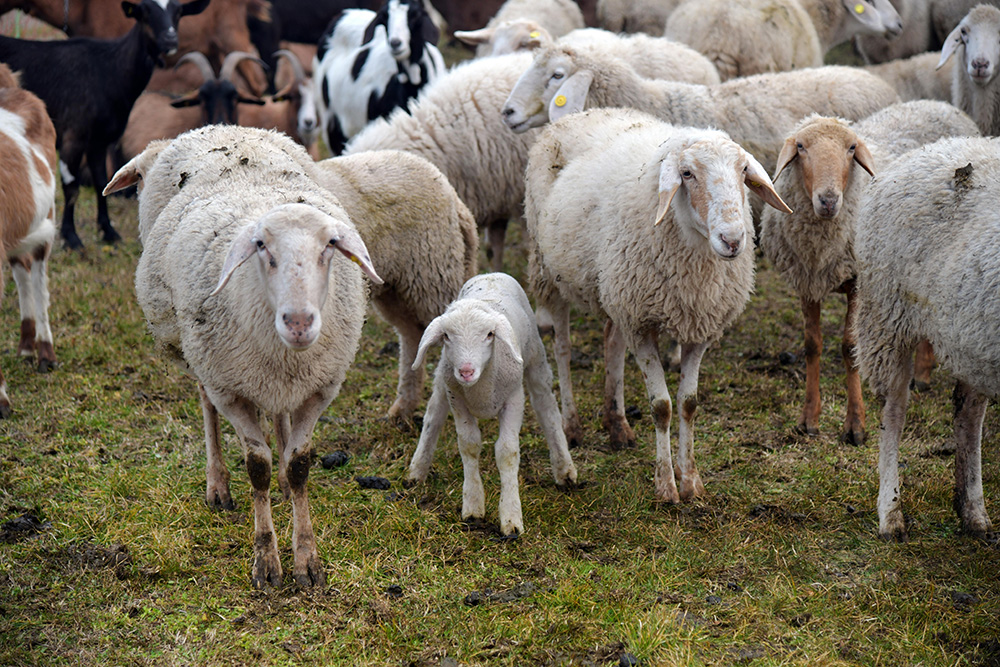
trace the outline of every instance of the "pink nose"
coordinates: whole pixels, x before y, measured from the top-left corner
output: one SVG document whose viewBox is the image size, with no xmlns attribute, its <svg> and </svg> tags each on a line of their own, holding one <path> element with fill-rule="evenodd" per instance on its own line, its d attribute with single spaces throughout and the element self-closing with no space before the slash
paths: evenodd
<svg viewBox="0 0 1000 667">
<path fill-rule="evenodd" d="M 303 313 L 292 314 L 286 313 L 281 317 L 289 334 L 296 339 L 303 337 L 308 332 L 314 321 L 314 315 Z"/>
<path fill-rule="evenodd" d="M 475 374 L 475 370 L 471 364 L 467 364 L 459 367 L 459 374 L 463 380 L 470 380 Z"/>
</svg>

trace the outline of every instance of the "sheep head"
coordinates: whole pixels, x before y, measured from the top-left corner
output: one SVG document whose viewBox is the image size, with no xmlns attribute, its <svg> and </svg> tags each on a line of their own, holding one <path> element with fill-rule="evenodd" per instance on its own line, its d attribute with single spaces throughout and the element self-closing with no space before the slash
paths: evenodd
<svg viewBox="0 0 1000 667">
<path fill-rule="evenodd" d="M 575 50 L 564 46 L 550 46 L 538 50 L 530 67 L 521 75 L 508 97 L 501 112 L 505 123 L 514 133 L 521 133 L 550 121 L 554 122 L 565 115 L 583 110 L 594 75 L 589 69 L 578 66 Z"/>
<path fill-rule="evenodd" d="M 318 339 L 322 324 L 321 314 L 328 292 L 330 263 L 336 250 L 358 264 L 367 276 L 379 285 L 382 281 L 373 268 L 364 243 L 344 213 L 342 221 L 306 204 L 283 204 L 269 211 L 258 220 L 246 226 L 233 241 L 223 266 L 219 283 L 210 296 L 218 295 L 229 281 L 235 270 L 252 257 L 257 256 L 256 266 L 264 288 L 266 300 L 273 311 L 276 331 L 283 343 L 293 350 L 304 350 Z"/>
<path fill-rule="evenodd" d="M 554 40 L 546 29 L 536 22 L 529 19 L 519 19 L 511 21 L 505 21 L 493 27 L 487 27 L 473 31 L 455 31 L 454 36 L 458 39 L 467 44 L 475 46 L 484 45 L 490 48 L 485 55 L 494 56 L 503 55 L 520 51 L 531 51 L 541 46 L 552 44 Z"/>
<path fill-rule="evenodd" d="M 978 86 L 985 86 L 990 83 L 996 74 L 1000 57 L 1000 9 L 989 5 L 980 5 L 973 8 L 946 38 L 937 67 L 941 68 L 961 45 L 962 66 L 970 80 Z"/>
<path fill-rule="evenodd" d="M 684 229 L 690 229 L 708 240 L 713 251 L 724 259 L 736 259 L 748 244 L 749 215 L 745 202 L 744 184 L 773 207 L 787 213 L 791 212 L 775 191 L 772 182 L 757 160 L 722 132 L 711 130 L 679 131 L 661 145 L 662 155 L 659 174 L 658 203 L 654 226 L 663 220 L 672 204 L 675 216 Z"/>
<path fill-rule="evenodd" d="M 786 139 L 778 158 L 774 181 L 783 170 L 793 164 L 799 170 L 802 184 L 812 203 L 815 214 L 821 218 L 834 218 L 840 213 L 844 192 L 848 185 L 855 163 L 874 177 L 874 160 L 867 146 L 844 120 L 813 115 L 808 118 Z"/>
<path fill-rule="evenodd" d="M 444 313 L 430 322 L 421 339 L 412 369 L 417 370 L 422 366 L 429 346 L 443 344 L 442 358 L 450 359 L 455 380 L 462 386 L 471 386 L 478 382 L 494 356 L 496 341 L 501 341 L 518 369 L 523 364 L 517 339 L 510 323 L 503 315 L 475 299 L 463 299 L 452 303 Z"/>
</svg>

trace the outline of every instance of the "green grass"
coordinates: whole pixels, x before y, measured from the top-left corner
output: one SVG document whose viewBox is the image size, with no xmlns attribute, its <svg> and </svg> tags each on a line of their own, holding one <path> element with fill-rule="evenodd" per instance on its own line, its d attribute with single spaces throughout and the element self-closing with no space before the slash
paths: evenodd
<svg viewBox="0 0 1000 667">
<path fill-rule="evenodd" d="M 404 491 L 402 484 L 418 433 L 399 431 L 382 417 L 394 396 L 396 357 L 382 350 L 395 334 L 374 316 L 368 320 L 357 361 L 312 441 L 318 455 L 342 448 L 352 455 L 347 467 L 328 471 L 316 463 L 310 474 L 311 510 L 329 584 L 317 590 L 254 591 L 249 584 L 253 519 L 239 445 L 227 424 L 224 434 L 237 511 L 214 513 L 204 506 L 204 438 L 194 382 L 156 356 L 131 284 L 137 256 L 135 201 L 112 199 L 112 215 L 127 241 L 111 250 L 97 243 L 91 194 L 79 214 L 86 255 L 57 250 L 51 263 L 52 315 L 60 368 L 44 376 L 16 357 L 17 297 L 8 280 L 0 315 L 0 359 L 14 404 L 14 418 L 0 422 L 0 523 L 30 513 L 51 524 L 32 538 L 0 545 L 0 665 L 608 665 L 630 652 L 648 665 L 990 665 L 1000 663 L 1000 555 L 996 543 L 963 536 L 951 507 L 952 459 L 926 455 L 951 433 L 950 384 L 942 372 L 912 403 L 902 452 L 906 510 L 912 522 L 909 544 L 887 544 L 877 539 L 875 507 L 878 405 L 868 399 L 869 443 L 856 449 L 836 443 L 846 403 L 838 345 L 844 306 L 832 298 L 824 314 L 822 436 L 809 438 L 794 435 L 804 385 L 798 301 L 764 261 L 759 263 L 756 295 L 731 332 L 705 356 L 699 392 L 696 453 L 709 495 L 699 501 L 668 507 L 653 501 L 653 429 L 635 363 L 627 365 L 627 402 L 640 408 L 637 449 L 611 452 L 600 430 L 601 330 L 598 322 L 582 316 L 575 320 L 577 347 L 594 361 L 573 376 L 590 442 L 572 452 L 585 486 L 567 493 L 554 488 L 544 444 L 531 411 L 522 431 L 521 495 L 527 532 L 515 542 L 496 539 L 498 480 L 487 443 L 484 467 L 489 526 L 473 530 L 460 522 L 462 473 L 452 425 L 446 427 L 428 484 Z M 1000 414 L 991 406 L 986 423 L 984 485 L 989 502 L 998 496 L 997 437 Z M 284 567 L 290 571 L 290 507 L 274 487 L 274 512 Z M 378 474 L 393 481 L 389 492 L 360 490 L 352 478 Z M 509 271 L 522 275 L 523 252 L 513 228 Z M 483 423 L 486 442 L 496 435 L 495 423 Z M 783 351 L 800 356 L 793 364 L 779 363 Z"/>
</svg>

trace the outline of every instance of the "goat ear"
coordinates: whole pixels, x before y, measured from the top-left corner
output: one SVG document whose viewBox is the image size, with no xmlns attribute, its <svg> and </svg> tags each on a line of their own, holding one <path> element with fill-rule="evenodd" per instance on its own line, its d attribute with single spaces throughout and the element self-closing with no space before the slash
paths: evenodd
<svg viewBox="0 0 1000 667">
<path fill-rule="evenodd" d="M 516 363 L 523 364 L 523 360 L 519 349 L 520 345 L 512 326 L 507 318 L 502 316 L 498 316 L 494 333 L 496 339 L 503 341 L 509 349 Z"/>
<path fill-rule="evenodd" d="M 377 274 L 371 262 L 368 251 L 362 239 L 355 229 L 338 223 L 334 225 L 334 237 L 330 242 L 336 249 L 349 259 L 357 264 L 373 283 L 380 285 L 384 282 Z"/>
<path fill-rule="evenodd" d="M 795 136 L 790 136 L 785 141 L 777 159 L 777 166 L 772 180 L 776 180 L 780 174 L 792 161 L 796 159 L 798 155 L 797 142 Z"/>
<path fill-rule="evenodd" d="M 659 225 L 665 217 L 671 203 L 682 182 L 677 157 L 672 153 L 665 156 L 661 163 L 658 184 L 658 204 L 653 226 Z"/>
<path fill-rule="evenodd" d="M 772 182 L 762 165 L 750 154 L 744 151 L 748 162 L 745 172 L 744 181 L 747 187 L 769 205 L 778 210 L 785 213 L 792 213 L 792 211 L 776 192 Z"/>
<path fill-rule="evenodd" d="M 189 16 L 198 14 L 202 12 L 208 7 L 210 0 L 192 0 L 194 1 L 182 4 L 181 9 L 181 16 Z"/>
<path fill-rule="evenodd" d="M 429 16 L 425 14 L 421 20 L 420 32 L 423 42 L 436 46 L 440 39 L 440 31 Z"/>
<path fill-rule="evenodd" d="M 871 177 L 875 177 L 874 159 L 870 151 L 864 142 L 859 138 L 856 144 L 854 159 Z"/>
<path fill-rule="evenodd" d="M 171 101 L 170 106 L 174 108 L 184 108 L 199 105 L 201 102 L 199 91 L 194 91 L 194 92 Z"/>
<path fill-rule="evenodd" d="M 466 44 L 474 46 L 484 43 L 489 42 L 492 38 L 495 32 L 495 28 L 480 28 L 482 29 L 471 31 L 455 31 L 453 36 Z"/>
<path fill-rule="evenodd" d="M 418 347 L 413 364 L 411 366 L 411 370 L 418 370 L 423 366 L 427 351 L 432 345 L 439 344 L 443 338 L 445 333 L 443 323 L 442 316 L 438 316 L 431 321 L 425 329 L 419 342 Z"/>
<path fill-rule="evenodd" d="M 219 282 L 209 296 L 215 296 L 225 287 L 235 270 L 256 253 L 255 233 L 257 228 L 257 224 L 249 224 L 240 232 L 232 242 L 223 266 Z"/>
<path fill-rule="evenodd" d="M 369 43 L 373 39 L 375 31 L 378 26 L 387 26 L 388 16 L 388 6 L 386 3 L 376 14 L 375 18 L 366 26 L 363 37 L 362 45 Z"/>
<path fill-rule="evenodd" d="M 121 5 L 124 13 L 126 17 L 138 20 L 141 15 L 141 8 L 139 4 L 131 2 L 127 0 L 122 0 Z"/>
<path fill-rule="evenodd" d="M 960 22 L 946 38 L 942 47 L 941 56 L 935 69 L 940 69 L 946 63 L 956 50 L 959 44 L 963 43 L 961 31 L 962 25 Z"/>
<path fill-rule="evenodd" d="M 582 70 L 573 74 L 562 84 L 549 104 L 549 121 L 554 122 L 566 115 L 582 111 L 585 105 L 590 86 L 593 79 L 592 73 L 586 70 Z"/>
</svg>

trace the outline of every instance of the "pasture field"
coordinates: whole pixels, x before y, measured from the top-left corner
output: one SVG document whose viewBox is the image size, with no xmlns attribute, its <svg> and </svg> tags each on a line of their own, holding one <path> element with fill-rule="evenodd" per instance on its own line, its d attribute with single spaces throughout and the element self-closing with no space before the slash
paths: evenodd
<svg viewBox="0 0 1000 667">
<path fill-rule="evenodd" d="M 402 485 L 418 433 L 402 431 L 382 418 L 395 393 L 395 333 L 374 315 L 368 319 L 356 364 L 316 431 L 309 485 L 312 515 L 329 585 L 303 591 L 290 582 L 290 509 L 274 483 L 272 497 L 287 583 L 277 591 L 259 592 L 250 587 L 252 524 L 250 488 L 235 435 L 225 424 L 226 456 L 238 509 L 213 513 L 204 505 L 204 438 L 195 383 L 157 355 L 135 300 L 132 277 L 139 254 L 135 200 L 112 198 L 112 216 L 126 241 L 115 248 L 101 247 L 95 234 L 92 191 L 78 212 L 86 254 L 57 250 L 51 263 L 52 315 L 60 368 L 43 376 L 15 357 L 18 323 L 16 292 L 7 270 L 0 321 L 0 358 L 16 412 L 0 431 L 0 665 L 395 665 L 399 666 L 516 665 L 695 665 L 1000 665 L 1000 547 L 962 534 L 951 506 L 953 458 L 936 453 L 951 432 L 950 381 L 941 373 L 912 401 L 901 455 L 911 542 L 887 544 L 876 536 L 878 402 L 867 392 L 869 443 L 853 448 L 836 442 L 846 402 L 838 344 L 844 306 L 833 299 L 825 313 L 822 388 L 825 401 L 819 438 L 794 434 L 805 383 L 798 300 L 763 260 L 758 261 L 757 292 L 734 328 L 707 353 L 701 376 L 695 448 L 708 496 L 674 507 L 653 500 L 653 429 L 637 367 L 628 361 L 626 396 L 640 443 L 634 450 L 610 451 L 600 430 L 601 322 L 581 316 L 574 320 L 576 389 L 589 441 L 572 452 L 584 484 L 570 492 L 556 489 L 548 470 L 546 447 L 530 409 L 522 433 L 521 495 L 527 532 L 516 540 L 499 540 L 496 512 L 498 480 L 490 446 L 496 423 L 483 422 L 488 518 L 485 526 L 465 526 L 460 519 L 462 472 L 451 421 L 444 432 L 428 484 L 407 489 Z M 1000 486 L 997 450 L 1000 410 L 988 410 L 984 442 L 984 488 L 996 521 Z M 355 476 L 380 475 L 392 482 L 388 491 L 362 490 Z M 347 466 L 325 470 L 318 458 L 340 449 L 350 454 Z M 524 256 L 513 228 L 509 272 L 521 277 Z"/>
</svg>

